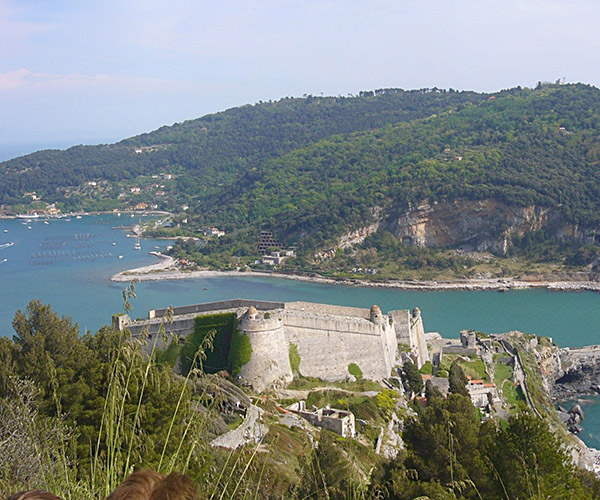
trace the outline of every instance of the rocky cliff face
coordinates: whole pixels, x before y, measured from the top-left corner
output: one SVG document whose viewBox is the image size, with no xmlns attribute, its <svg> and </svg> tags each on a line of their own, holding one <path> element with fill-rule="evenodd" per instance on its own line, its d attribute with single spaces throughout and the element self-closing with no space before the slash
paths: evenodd
<svg viewBox="0 0 600 500">
<path fill-rule="evenodd" d="M 582 230 L 579 226 L 567 222 L 558 210 L 534 206 L 518 207 L 488 199 L 486 200 L 461 200 L 432 204 L 423 204 L 398 216 L 388 218 L 383 226 L 405 243 L 422 247 L 437 246 L 463 246 L 469 249 L 481 251 L 491 251 L 498 254 L 505 254 L 512 238 L 533 231 L 537 231 L 548 227 L 553 229 L 557 237 L 566 240 L 575 239 L 590 243 L 597 239 L 598 229 Z"/>
<path fill-rule="evenodd" d="M 552 393 L 554 398 L 560 400 L 568 399 L 575 396 L 585 394 L 596 394 L 600 393 L 600 346 L 595 345 L 574 349 L 569 348 L 559 349 L 558 354 L 562 368 L 562 374 L 559 372 L 554 384 Z"/>
</svg>

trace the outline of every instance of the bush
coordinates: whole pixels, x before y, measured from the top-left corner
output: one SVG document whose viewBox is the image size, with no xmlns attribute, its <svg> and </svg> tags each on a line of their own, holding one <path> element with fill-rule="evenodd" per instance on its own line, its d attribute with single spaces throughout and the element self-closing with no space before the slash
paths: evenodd
<svg viewBox="0 0 600 500">
<path fill-rule="evenodd" d="M 350 363 L 348 366 L 348 372 L 352 375 L 354 376 L 357 381 L 362 379 L 363 378 L 363 374 L 361 370 L 358 365 L 354 363 Z"/>
<path fill-rule="evenodd" d="M 299 367 L 301 362 L 301 358 L 299 354 L 297 345 L 293 343 L 290 343 L 289 350 L 289 359 L 291 370 L 294 375 L 301 375 L 299 371 Z"/>
<path fill-rule="evenodd" d="M 252 349 L 249 336 L 241 333 L 236 329 L 233 334 L 231 341 L 228 361 L 230 372 L 233 376 L 237 376 L 241 371 L 242 367 L 250 361 L 252 354 Z"/>
</svg>

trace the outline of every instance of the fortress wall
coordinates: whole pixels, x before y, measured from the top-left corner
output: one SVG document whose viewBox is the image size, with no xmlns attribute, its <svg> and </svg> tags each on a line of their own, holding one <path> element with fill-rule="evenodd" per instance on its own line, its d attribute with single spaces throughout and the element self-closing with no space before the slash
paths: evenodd
<svg viewBox="0 0 600 500">
<path fill-rule="evenodd" d="M 286 302 L 284 308 L 287 310 L 297 311 L 312 312 L 323 314 L 329 314 L 343 316 L 349 316 L 366 319 L 370 319 L 370 309 L 342 306 L 332 305 L 298 301 L 295 302 Z"/>
<path fill-rule="evenodd" d="M 395 360 L 395 350 L 391 346 L 395 345 L 394 329 L 387 324 L 381 326 L 356 318 L 327 317 L 323 318 L 316 315 L 289 311 L 285 310 L 285 335 L 288 343 L 296 343 L 301 360 L 299 370 L 302 375 L 331 381 L 349 378 L 348 366 L 351 362 L 357 364 L 366 379 L 379 380 L 389 376 Z"/>
<path fill-rule="evenodd" d="M 190 334 L 194 331 L 194 317 L 187 317 L 189 318 L 175 319 L 171 323 L 165 322 L 164 325 L 164 329 L 167 334 L 173 334 L 179 336 L 186 336 Z M 151 334 L 157 334 L 159 331 L 161 323 L 160 321 L 146 321 L 142 322 L 133 322 L 125 327 L 130 330 L 133 336 L 139 336 L 145 329 Z"/>
<path fill-rule="evenodd" d="M 309 312 L 291 311 L 285 310 L 284 323 L 287 328 L 291 327 L 300 328 L 306 330 L 331 331 L 335 331 L 343 334 L 350 333 L 376 336 L 380 336 L 380 327 L 368 320 L 352 317 L 343 317 L 339 316 L 318 314 Z"/>
<path fill-rule="evenodd" d="M 233 299 L 229 300 L 207 303 L 183 306 L 173 308 L 173 312 L 174 316 L 194 313 L 209 312 L 228 309 L 235 309 L 245 307 L 252 305 L 259 310 L 282 309 L 285 307 L 285 303 L 266 301 L 262 301 L 242 299 Z M 166 314 L 167 308 L 163 309 L 149 310 L 148 315 L 149 319 L 162 317 Z"/>
<path fill-rule="evenodd" d="M 279 310 L 274 310 L 268 311 L 269 317 L 265 318 L 265 313 L 258 313 L 256 319 L 250 320 L 244 316 L 239 326 L 239 330 L 251 333 L 265 331 L 275 330 L 283 327 L 284 323 L 283 312 L 280 308 Z"/>
</svg>

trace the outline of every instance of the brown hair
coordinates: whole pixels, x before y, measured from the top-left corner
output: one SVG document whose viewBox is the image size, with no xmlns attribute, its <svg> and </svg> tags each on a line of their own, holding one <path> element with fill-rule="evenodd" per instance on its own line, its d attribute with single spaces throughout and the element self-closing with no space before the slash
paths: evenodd
<svg viewBox="0 0 600 500">
<path fill-rule="evenodd" d="M 197 500 L 198 496 L 198 487 L 193 483 L 189 477 L 174 472 L 170 474 L 159 483 L 156 486 L 148 500 Z"/>
<path fill-rule="evenodd" d="M 11 496 L 6 500 L 62 500 L 61 498 L 53 494 L 46 491 L 40 490 L 31 490 L 29 491 L 21 491 Z"/>
<path fill-rule="evenodd" d="M 148 500 L 156 484 L 160 482 L 164 477 L 153 471 L 148 470 L 144 470 L 133 473 L 107 497 L 107 500 Z"/>
<path fill-rule="evenodd" d="M 166 477 L 152 471 L 147 470 L 136 472 L 132 474 L 108 496 L 106 500 L 197 500 L 198 496 L 198 489 L 188 476 L 173 472 Z"/>
</svg>

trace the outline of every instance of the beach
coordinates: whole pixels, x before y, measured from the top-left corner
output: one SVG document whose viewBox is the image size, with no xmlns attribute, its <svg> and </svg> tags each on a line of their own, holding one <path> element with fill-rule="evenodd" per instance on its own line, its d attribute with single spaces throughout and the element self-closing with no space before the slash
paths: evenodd
<svg viewBox="0 0 600 500">
<path fill-rule="evenodd" d="M 391 280 L 383 282 L 377 282 L 355 279 L 334 279 L 311 275 L 288 274 L 273 272 L 249 271 L 225 271 L 205 270 L 185 271 L 177 267 L 177 261 L 172 257 L 156 252 L 149 253 L 159 258 L 160 262 L 146 266 L 127 270 L 113 275 L 110 279 L 115 282 L 176 280 L 214 277 L 239 276 L 269 277 L 328 284 L 368 287 L 392 288 L 402 290 L 429 291 L 450 291 L 454 290 L 469 291 L 483 290 L 503 292 L 514 289 L 543 288 L 556 291 L 591 291 L 600 292 L 600 282 L 592 281 L 564 281 L 542 280 L 538 281 L 507 278 L 476 279 L 447 281 L 399 281 Z"/>
</svg>

